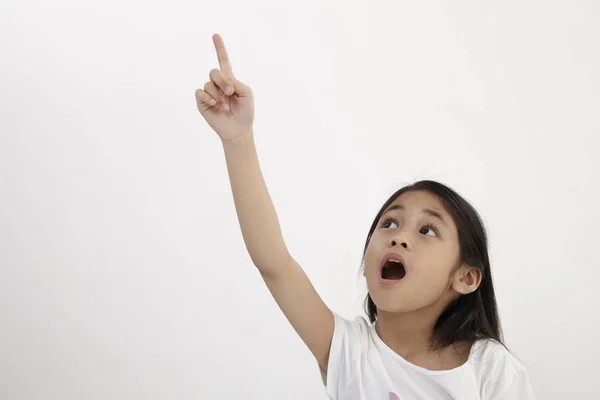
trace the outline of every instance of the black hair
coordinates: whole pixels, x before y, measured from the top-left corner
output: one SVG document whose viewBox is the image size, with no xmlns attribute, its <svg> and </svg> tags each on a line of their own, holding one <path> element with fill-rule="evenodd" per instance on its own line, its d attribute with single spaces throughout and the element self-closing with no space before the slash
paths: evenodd
<svg viewBox="0 0 600 400">
<path fill-rule="evenodd" d="M 411 191 L 426 191 L 438 197 L 456 224 L 458 235 L 460 255 L 460 262 L 479 269 L 482 275 L 480 284 L 476 290 L 470 294 L 462 295 L 448 305 L 438 318 L 434 328 L 434 335 L 432 339 L 432 345 L 437 348 L 443 348 L 462 341 L 473 342 L 480 339 L 493 339 L 502 344 L 502 335 L 491 271 L 488 250 L 487 236 L 484 225 L 478 212 L 462 197 L 449 187 L 439 182 L 428 180 L 422 180 L 397 190 L 383 205 L 372 224 L 366 240 L 362 261 L 363 265 L 370 240 L 381 216 L 396 198 L 402 194 Z M 369 294 L 365 300 L 365 310 L 372 324 L 377 318 L 377 309 Z"/>
</svg>

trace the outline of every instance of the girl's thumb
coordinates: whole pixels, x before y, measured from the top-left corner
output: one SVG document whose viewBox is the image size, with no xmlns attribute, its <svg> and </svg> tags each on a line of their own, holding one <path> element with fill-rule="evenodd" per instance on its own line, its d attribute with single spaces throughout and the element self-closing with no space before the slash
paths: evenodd
<svg viewBox="0 0 600 400">
<path fill-rule="evenodd" d="M 252 97 L 253 93 L 251 88 L 242 82 L 234 78 L 230 80 L 234 87 L 234 93 L 239 97 Z"/>
</svg>

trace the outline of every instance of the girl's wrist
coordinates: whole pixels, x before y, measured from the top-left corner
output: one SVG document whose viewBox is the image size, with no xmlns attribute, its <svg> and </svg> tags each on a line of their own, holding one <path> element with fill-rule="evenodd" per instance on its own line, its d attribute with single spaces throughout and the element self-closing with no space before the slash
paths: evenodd
<svg viewBox="0 0 600 400">
<path fill-rule="evenodd" d="M 221 141 L 223 146 L 226 150 L 231 147 L 237 147 L 241 146 L 244 147 L 249 144 L 253 144 L 254 134 L 253 129 L 249 128 L 247 131 L 239 135 L 234 138 L 227 139 Z"/>
</svg>

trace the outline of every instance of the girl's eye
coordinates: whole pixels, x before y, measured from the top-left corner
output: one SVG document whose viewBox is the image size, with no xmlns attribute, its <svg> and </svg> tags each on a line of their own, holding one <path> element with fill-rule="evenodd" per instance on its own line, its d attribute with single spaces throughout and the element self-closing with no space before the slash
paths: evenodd
<svg viewBox="0 0 600 400">
<path fill-rule="evenodd" d="M 391 224 L 395 224 L 397 228 L 398 224 L 393 220 L 391 219 L 387 219 L 383 222 L 382 227 L 386 228 L 390 228 L 392 227 Z"/>
<path fill-rule="evenodd" d="M 429 236 L 437 237 L 437 233 L 435 229 L 433 227 L 429 226 L 423 226 L 419 231 L 421 234 Z"/>
</svg>

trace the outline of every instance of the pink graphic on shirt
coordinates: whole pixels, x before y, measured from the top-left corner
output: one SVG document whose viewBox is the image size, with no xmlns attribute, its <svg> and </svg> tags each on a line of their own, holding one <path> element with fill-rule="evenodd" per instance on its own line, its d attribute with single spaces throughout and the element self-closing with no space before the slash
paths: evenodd
<svg viewBox="0 0 600 400">
<path fill-rule="evenodd" d="M 390 392 L 389 395 L 389 400 L 400 400 L 398 396 L 394 393 Z"/>
</svg>

